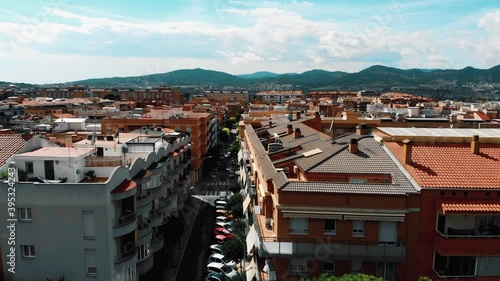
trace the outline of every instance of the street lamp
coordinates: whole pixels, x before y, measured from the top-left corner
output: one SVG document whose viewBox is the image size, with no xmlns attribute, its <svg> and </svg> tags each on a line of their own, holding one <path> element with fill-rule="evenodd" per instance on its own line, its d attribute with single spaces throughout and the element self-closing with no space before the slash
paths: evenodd
<svg viewBox="0 0 500 281">
<path fill-rule="evenodd" d="M 202 172 L 203 165 L 203 161 L 207 159 L 212 158 L 212 156 L 208 156 L 204 158 L 200 161 L 200 166 L 198 172 L 198 178 L 199 182 L 201 180 Z"/>
<path fill-rule="evenodd" d="M 232 233 L 234 237 L 236 237 L 241 244 L 242 245 L 242 249 L 243 253 L 242 257 L 240 261 L 240 271 L 242 272 L 244 271 L 243 266 L 243 261 L 245 258 L 246 254 L 245 247 L 243 242 L 236 234 Z"/>
</svg>

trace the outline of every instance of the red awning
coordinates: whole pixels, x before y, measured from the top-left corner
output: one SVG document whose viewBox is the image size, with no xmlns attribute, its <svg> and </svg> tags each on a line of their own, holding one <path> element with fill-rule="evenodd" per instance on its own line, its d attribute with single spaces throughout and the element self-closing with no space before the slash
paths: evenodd
<svg viewBox="0 0 500 281">
<path fill-rule="evenodd" d="M 128 191 L 135 188 L 137 185 L 134 181 L 128 180 L 124 180 L 120 185 L 110 192 L 113 193 L 119 193 Z"/>
<path fill-rule="evenodd" d="M 496 213 L 500 212 L 500 204 L 472 204 L 450 203 L 442 203 L 441 206 L 441 210 L 443 214 L 450 213 Z"/>
</svg>

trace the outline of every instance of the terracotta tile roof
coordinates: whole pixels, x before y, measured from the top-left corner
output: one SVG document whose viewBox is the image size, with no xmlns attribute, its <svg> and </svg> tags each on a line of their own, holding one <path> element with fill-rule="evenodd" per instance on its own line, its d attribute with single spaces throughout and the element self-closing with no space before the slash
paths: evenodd
<svg viewBox="0 0 500 281">
<path fill-rule="evenodd" d="M 472 153 L 469 144 L 445 143 L 434 143 L 430 144 L 418 143 L 414 143 L 412 150 L 412 164 L 404 166 L 423 188 L 500 188 L 500 145 L 496 144 L 480 144 L 480 153 L 476 155 Z M 385 144 L 398 159 L 404 164 L 402 143 L 394 142 L 386 142 Z"/>
<path fill-rule="evenodd" d="M 490 121 L 491 119 L 488 115 L 482 112 L 478 111 L 479 112 L 475 112 L 475 116 L 476 114 L 479 118 L 480 119 L 487 121 Z"/>
<path fill-rule="evenodd" d="M 4 165 L 8 160 L 22 148 L 23 148 L 26 143 L 26 142 L 22 137 L 20 134 L 0 134 L 0 167 Z"/>
<path fill-rule="evenodd" d="M 487 213 L 492 212 L 496 213 L 500 212 L 500 204 L 466 204 L 442 203 L 441 205 L 441 209 L 443 214 L 446 214 L 446 212 L 482 212 L 480 213 L 489 212 Z"/>
</svg>

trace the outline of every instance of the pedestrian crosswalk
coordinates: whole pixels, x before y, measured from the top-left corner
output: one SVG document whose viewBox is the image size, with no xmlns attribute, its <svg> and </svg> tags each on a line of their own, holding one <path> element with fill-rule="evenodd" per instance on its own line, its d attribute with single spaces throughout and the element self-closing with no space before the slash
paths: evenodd
<svg viewBox="0 0 500 281">
<path fill-rule="evenodd" d="M 221 187 L 228 186 L 231 184 L 227 181 L 215 181 L 213 182 L 206 182 L 202 183 L 204 186 L 209 187 L 214 187 L 218 186 Z"/>
</svg>

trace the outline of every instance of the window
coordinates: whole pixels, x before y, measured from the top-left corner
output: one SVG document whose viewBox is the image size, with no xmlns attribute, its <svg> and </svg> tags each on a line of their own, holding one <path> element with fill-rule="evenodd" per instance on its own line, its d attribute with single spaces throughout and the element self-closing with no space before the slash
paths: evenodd
<svg viewBox="0 0 500 281">
<path fill-rule="evenodd" d="M 290 218 L 289 221 L 289 232 L 295 234 L 307 234 L 308 232 L 308 222 L 307 218 Z"/>
<path fill-rule="evenodd" d="M 82 211 L 83 220 L 84 234 L 84 239 L 95 239 L 95 224 L 94 211 L 90 210 L 85 210 L 87 211 Z"/>
<path fill-rule="evenodd" d="M 328 235 L 336 234 L 336 220 L 334 219 L 325 219 L 324 222 L 324 234 L 330 234 Z"/>
<path fill-rule="evenodd" d="M 349 181 L 349 183 L 360 184 L 366 184 L 367 182 L 367 180 L 366 179 L 354 178 L 350 178 Z"/>
<path fill-rule="evenodd" d="M 307 270 L 307 260 L 303 259 L 290 259 L 289 262 L 289 271 L 292 272 L 306 272 Z"/>
<path fill-rule="evenodd" d="M 32 220 L 32 215 L 31 208 L 19 208 L 17 209 L 18 213 L 18 219 L 22 221 Z"/>
<path fill-rule="evenodd" d="M 393 281 L 394 279 L 395 267 L 395 263 L 393 262 L 377 262 L 377 271 L 376 273 L 377 277 L 381 277 L 385 279 L 383 280 L 389 281 Z"/>
<path fill-rule="evenodd" d="M 25 164 L 25 168 L 26 174 L 32 174 L 34 172 L 33 163 L 34 162 L 26 162 Z"/>
<path fill-rule="evenodd" d="M 35 256 L 35 246 L 33 245 L 21 245 L 22 255 L 22 257 L 27 258 L 34 258 Z"/>
<path fill-rule="evenodd" d="M 95 249 L 85 249 L 85 256 L 86 270 L 86 274 L 91 275 L 95 275 L 97 274 L 96 257 Z"/>
<path fill-rule="evenodd" d="M 380 221 L 379 224 L 379 243 L 389 245 L 395 245 L 397 241 L 398 226 L 398 222 L 392 221 Z"/>
<path fill-rule="evenodd" d="M 148 243 L 141 245 L 139 248 L 138 255 L 138 259 L 139 261 L 144 259 L 145 258 L 149 256 L 150 252 L 150 243 Z"/>
<path fill-rule="evenodd" d="M 323 271 L 326 272 L 332 273 L 335 272 L 335 263 L 333 262 L 323 262 Z"/>
<path fill-rule="evenodd" d="M 353 220 L 352 223 L 352 236 L 364 236 L 365 221 L 361 220 Z"/>
<path fill-rule="evenodd" d="M 362 273 L 362 263 L 363 265 L 362 261 L 356 260 L 352 260 L 351 263 L 351 273 Z"/>
</svg>

